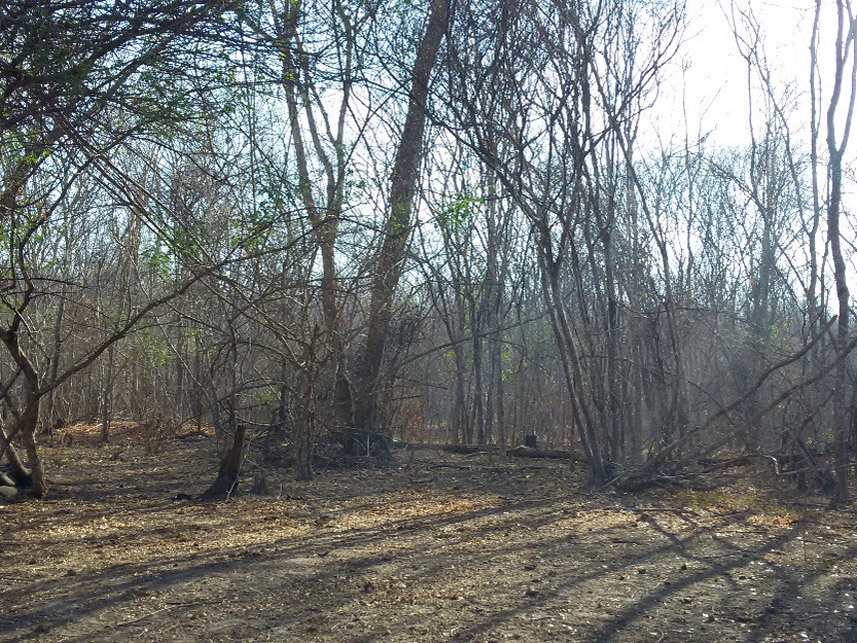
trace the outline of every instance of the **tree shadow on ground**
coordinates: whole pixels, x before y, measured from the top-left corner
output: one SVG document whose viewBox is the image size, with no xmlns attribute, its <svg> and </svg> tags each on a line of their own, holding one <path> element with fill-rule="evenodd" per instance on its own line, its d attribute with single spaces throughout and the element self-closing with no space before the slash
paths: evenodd
<svg viewBox="0 0 857 643">
<path fill-rule="evenodd" d="M 333 487 L 305 487 L 302 500 L 246 499 L 233 502 L 198 504 L 156 498 L 117 507 L 116 497 L 71 497 L 48 503 L 29 533 L 37 556 L 65 551 L 70 575 L 25 576 L 24 552 L 3 552 L 5 572 L 19 574 L 0 595 L 0 639 L 79 640 L 308 640 L 329 641 L 440 640 L 485 641 L 515 636 L 524 641 L 645 641 L 768 640 L 785 632 L 792 636 L 816 617 L 820 598 L 834 607 L 837 593 L 847 593 L 856 555 L 854 541 L 834 548 L 846 571 L 811 565 L 799 558 L 809 527 L 801 522 L 760 529 L 749 526 L 746 515 L 716 516 L 680 511 L 645 517 L 615 503 L 613 498 L 562 494 L 531 484 L 520 471 L 509 469 L 509 479 L 485 483 L 474 471 L 406 487 L 414 472 L 388 472 L 383 484 L 373 485 L 376 476 L 340 476 Z M 830 609 L 812 635 L 823 640 L 846 640 L 854 632 L 847 614 Z M 85 557 L 99 550 L 121 548 L 123 540 L 140 558 L 117 563 Z M 135 529 L 84 532 L 100 516 L 120 517 Z M 205 538 L 199 551 L 175 550 L 176 541 Z M 70 533 L 36 538 L 39 530 L 65 525 Z M 345 490 L 324 505 L 321 494 Z M 554 471 L 545 467 L 534 475 L 551 476 Z"/>
</svg>

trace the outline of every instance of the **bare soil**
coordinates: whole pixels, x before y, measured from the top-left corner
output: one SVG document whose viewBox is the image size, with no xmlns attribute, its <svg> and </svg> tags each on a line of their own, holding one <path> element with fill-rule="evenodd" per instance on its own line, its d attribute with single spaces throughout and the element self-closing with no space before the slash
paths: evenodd
<svg viewBox="0 0 857 643">
<path fill-rule="evenodd" d="M 72 427 L 73 445 L 44 448 L 52 490 L 46 500 L 0 504 L 0 641 L 507 641 L 857 641 L 857 530 L 855 510 L 825 511 L 822 500 L 773 486 L 763 471 L 707 479 L 711 491 L 659 490 L 634 495 L 581 493 L 584 474 L 565 462 L 452 455 L 431 450 L 398 453 L 399 465 L 378 469 L 325 471 L 312 483 L 295 484 L 287 470 L 268 471 L 268 496 L 239 494 L 223 502 L 199 502 L 181 495 L 202 493 L 216 472 L 216 453 L 209 441 L 158 439 L 130 426 L 108 446 L 94 446 L 91 427 Z"/>
</svg>

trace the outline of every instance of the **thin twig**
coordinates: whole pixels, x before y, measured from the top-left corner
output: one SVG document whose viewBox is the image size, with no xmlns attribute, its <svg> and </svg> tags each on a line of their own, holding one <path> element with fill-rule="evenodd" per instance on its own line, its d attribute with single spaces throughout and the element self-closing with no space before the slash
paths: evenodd
<svg viewBox="0 0 857 643">
<path fill-rule="evenodd" d="M 135 624 L 152 616 L 177 607 L 184 607 L 205 604 L 203 601 L 196 601 L 192 602 L 181 602 L 171 603 L 164 607 L 136 618 L 115 624 L 115 627 L 121 627 Z"/>
</svg>

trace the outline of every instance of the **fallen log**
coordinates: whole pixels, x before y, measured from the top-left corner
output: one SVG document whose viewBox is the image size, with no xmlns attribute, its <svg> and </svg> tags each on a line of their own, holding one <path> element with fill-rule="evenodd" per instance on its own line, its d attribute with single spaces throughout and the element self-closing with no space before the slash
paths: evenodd
<svg viewBox="0 0 857 643">
<path fill-rule="evenodd" d="M 494 445 L 472 445 L 450 444 L 445 445 L 437 444 L 407 443 L 404 448 L 409 450 L 432 449 L 462 455 L 496 454 L 501 452 L 500 446 Z M 570 459 L 579 460 L 580 458 L 571 451 L 564 450 L 532 448 L 524 446 L 520 446 L 506 449 L 504 454 L 508 457 L 554 459 Z"/>
<path fill-rule="evenodd" d="M 181 441 L 188 440 L 196 438 L 204 439 L 210 437 L 208 433 L 203 429 L 196 429 L 189 432 L 181 434 L 176 434 L 174 439 L 177 441 Z"/>
<path fill-rule="evenodd" d="M 571 451 L 546 449 L 531 448 L 524 446 L 520 446 L 506 450 L 506 455 L 510 457 L 523 457 L 532 458 L 555 459 L 564 459 L 569 460 L 578 458 Z"/>
<path fill-rule="evenodd" d="M 466 455 L 473 454 L 497 452 L 498 447 L 491 445 L 454 445 L 445 445 L 436 447 L 446 452 Z"/>
<path fill-rule="evenodd" d="M 485 455 L 503 453 L 508 457 L 548 459 L 560 459 L 582 461 L 581 457 L 573 452 L 566 450 L 531 448 L 524 445 L 503 450 L 497 445 L 477 445 L 443 444 L 412 443 L 398 442 L 397 447 L 411 451 L 416 450 L 433 450 L 462 455 Z"/>
</svg>

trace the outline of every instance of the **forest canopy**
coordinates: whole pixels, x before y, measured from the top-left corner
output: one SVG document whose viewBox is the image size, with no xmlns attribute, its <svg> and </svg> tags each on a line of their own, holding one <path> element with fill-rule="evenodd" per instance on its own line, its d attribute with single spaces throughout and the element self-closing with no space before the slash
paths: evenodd
<svg viewBox="0 0 857 643">
<path fill-rule="evenodd" d="M 642 485 L 683 475 L 688 466 L 723 458 L 795 458 L 839 504 L 848 500 L 857 442 L 853 327 L 849 291 L 855 235 L 847 195 L 853 193 L 850 137 L 857 84 L 857 21 L 850 0 L 814 4 L 798 81 L 780 80 L 769 62 L 762 24 L 751 8 L 735 3 L 723 11 L 747 75 L 748 136 L 741 147 L 719 145 L 687 112 L 676 137 L 652 138 L 662 87 L 688 48 L 687 9 L 680 0 L 425 0 L 129 0 L 9 0 L 0 11 L 0 446 L 9 481 L 41 498 L 50 491 L 39 448 L 55 429 L 78 421 L 99 422 L 105 442 L 116 419 L 153 422 L 177 432 L 211 427 L 226 451 L 211 494 L 234 488 L 248 440 L 279 445 L 290 453 L 298 480 L 311 479 L 315 454 L 348 459 L 385 458 L 396 441 L 504 448 L 529 443 L 573 453 L 586 463 L 593 487 Z"/>
</svg>

